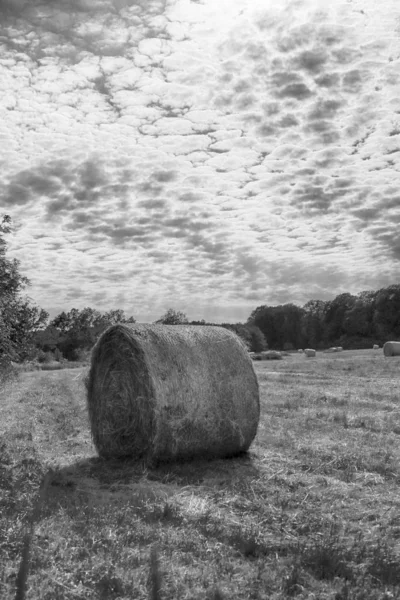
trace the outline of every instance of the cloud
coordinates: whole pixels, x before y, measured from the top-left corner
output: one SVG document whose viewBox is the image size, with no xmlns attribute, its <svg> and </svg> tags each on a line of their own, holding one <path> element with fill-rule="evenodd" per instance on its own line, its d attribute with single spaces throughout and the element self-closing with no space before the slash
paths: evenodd
<svg viewBox="0 0 400 600">
<path fill-rule="evenodd" d="M 40 304 L 68 309 L 64 302 L 109 307 L 123 301 L 147 318 L 160 316 L 169 305 L 197 312 L 198 318 L 250 313 L 255 303 L 268 295 L 268 302 L 305 301 L 314 296 L 326 298 L 340 290 L 355 291 L 369 281 L 381 286 L 397 275 L 400 130 L 398 87 L 399 45 L 396 35 L 396 4 L 390 0 L 378 6 L 371 0 L 363 0 L 363 13 L 341 0 L 322 7 L 312 0 L 269 3 L 246 0 L 201 1 L 59 0 L 46 5 L 38 1 L 4 0 L 0 4 L 2 34 L 0 124 L 1 155 L 0 205 L 13 214 L 18 227 L 9 249 L 20 258 L 28 276 L 34 275 L 33 291 Z"/>
</svg>

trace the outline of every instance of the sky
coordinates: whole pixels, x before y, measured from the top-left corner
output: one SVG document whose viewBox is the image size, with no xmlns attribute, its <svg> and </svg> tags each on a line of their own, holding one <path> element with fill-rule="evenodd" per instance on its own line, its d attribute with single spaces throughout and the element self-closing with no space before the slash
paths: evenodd
<svg viewBox="0 0 400 600">
<path fill-rule="evenodd" d="M 15 231 L 8 239 L 8 257 L 21 260 L 21 272 L 32 281 L 28 296 L 53 317 L 64 309 L 91 307 L 103 311 L 119 308 L 140 321 L 154 321 L 171 308 L 185 312 L 189 320 L 204 319 L 215 322 L 245 321 L 257 306 L 331 299 L 342 292 L 356 293 L 400 282 L 400 4 L 395 0 L 202 0 L 0 0 L 0 213 L 12 216 Z"/>
</svg>

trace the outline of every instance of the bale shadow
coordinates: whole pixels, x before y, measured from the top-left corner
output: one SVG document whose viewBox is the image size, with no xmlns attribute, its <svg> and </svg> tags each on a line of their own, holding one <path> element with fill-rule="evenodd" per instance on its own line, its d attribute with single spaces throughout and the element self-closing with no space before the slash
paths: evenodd
<svg viewBox="0 0 400 600">
<path fill-rule="evenodd" d="M 173 485 L 177 487 L 198 486 L 210 486 L 214 484 L 219 487 L 223 484 L 228 485 L 239 478 L 244 482 L 259 477 L 260 473 L 256 463 L 257 455 L 253 452 L 247 452 L 230 458 L 206 459 L 198 459 L 160 464 L 150 468 L 142 461 L 126 459 L 105 459 L 98 457 L 93 457 L 79 461 L 71 465 L 53 470 L 50 487 L 55 488 L 59 487 L 73 489 L 77 487 L 82 487 L 82 483 L 91 479 L 96 486 L 102 489 L 136 485 L 140 483 L 156 483 Z"/>
</svg>

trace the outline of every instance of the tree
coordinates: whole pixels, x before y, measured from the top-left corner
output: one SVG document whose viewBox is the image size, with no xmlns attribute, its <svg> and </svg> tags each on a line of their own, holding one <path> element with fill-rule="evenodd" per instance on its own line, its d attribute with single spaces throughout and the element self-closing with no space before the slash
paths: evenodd
<svg viewBox="0 0 400 600">
<path fill-rule="evenodd" d="M 302 329 L 301 325 L 303 314 L 303 309 L 293 304 L 275 306 L 260 306 L 252 312 L 246 324 L 257 326 L 261 331 L 268 342 L 268 346 L 273 349 L 280 349 L 284 348 L 285 344 L 290 344 L 294 347 L 301 347 L 302 341 Z"/>
<path fill-rule="evenodd" d="M 380 339 L 387 341 L 391 338 L 395 338 L 400 337 L 400 285 L 396 284 L 380 290 L 376 294 L 373 315 L 373 319 L 374 329 Z"/>
<path fill-rule="evenodd" d="M 256 353 L 261 352 L 267 349 L 268 345 L 264 335 L 260 329 L 260 328 L 254 325 L 246 326 L 250 334 L 250 345 L 249 350 Z"/>
<path fill-rule="evenodd" d="M 307 346 L 313 348 L 317 348 L 324 344 L 324 338 L 325 334 L 324 321 L 327 303 L 327 302 L 320 300 L 309 300 L 303 307 L 302 331 L 303 329 L 304 344 L 300 347 Z"/>
<path fill-rule="evenodd" d="M 346 318 L 355 305 L 357 298 L 349 293 L 342 293 L 335 297 L 332 301 L 328 301 L 326 305 L 325 316 L 324 320 L 326 329 L 327 339 L 329 343 L 335 343 L 339 342 L 342 336 L 346 334 Z"/>
<path fill-rule="evenodd" d="M 275 348 L 279 347 L 280 337 L 279 326 L 275 318 L 276 314 L 275 307 L 263 305 L 256 308 L 251 314 L 247 321 L 247 325 L 255 326 L 259 328 L 268 342 L 269 348 Z"/>
<path fill-rule="evenodd" d="M 86 307 L 80 310 L 73 307 L 69 312 L 63 311 L 51 321 L 50 327 L 56 330 L 59 334 L 59 338 L 57 346 L 64 356 L 70 360 L 77 360 L 80 350 L 88 350 L 93 346 L 102 332 L 111 325 L 118 323 L 135 323 L 135 319 L 131 316 L 126 318 L 124 311 L 120 309 L 111 310 L 103 314 L 99 311 L 90 307 Z"/>
<path fill-rule="evenodd" d="M 351 309 L 347 311 L 344 322 L 346 336 L 357 336 L 369 338 L 374 336 L 373 327 L 373 317 L 376 293 L 372 292 L 361 292 L 357 297 L 356 301 Z"/>
<path fill-rule="evenodd" d="M 222 323 L 221 326 L 235 333 L 244 343 L 249 351 L 251 350 L 251 334 L 248 327 L 241 323 L 231 324 L 233 323 Z"/>
<path fill-rule="evenodd" d="M 37 331 L 34 336 L 34 344 L 44 352 L 54 351 L 58 346 L 62 338 L 62 334 L 60 332 L 57 328 L 50 324 L 44 329 Z"/>
<path fill-rule="evenodd" d="M 159 324 L 172 325 L 187 324 L 188 320 L 186 316 L 183 312 L 177 311 L 171 308 L 166 311 L 166 313 L 159 319 L 155 323 Z"/>
<path fill-rule="evenodd" d="M 46 311 L 32 304 L 28 298 L 16 298 L 13 302 L 9 302 L 4 308 L 4 313 L 11 324 L 9 333 L 11 342 L 16 354 L 15 359 L 21 361 L 26 359 L 31 355 L 34 350 L 34 341 L 35 333 L 43 328 L 47 321 L 49 315 Z"/>
<path fill-rule="evenodd" d="M 111 310 L 104 314 L 104 318 L 108 325 L 111 325 L 119 323 L 135 323 L 136 321 L 132 316 L 126 317 L 124 310 L 117 309 L 115 310 Z"/>
<path fill-rule="evenodd" d="M 48 318 L 48 313 L 32 304 L 30 297 L 21 296 L 22 291 L 30 284 L 29 280 L 20 273 L 20 262 L 16 259 L 8 259 L 6 255 L 7 245 L 4 236 L 11 232 L 11 218 L 5 214 L 0 225 L 0 361 L 6 363 L 10 360 L 23 360 L 28 356 L 33 346 L 32 342 L 35 331 L 44 326 Z"/>
</svg>

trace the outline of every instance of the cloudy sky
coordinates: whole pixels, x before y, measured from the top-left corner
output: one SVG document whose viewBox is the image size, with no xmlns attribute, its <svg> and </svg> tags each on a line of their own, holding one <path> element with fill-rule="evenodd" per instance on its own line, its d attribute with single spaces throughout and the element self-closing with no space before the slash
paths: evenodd
<svg viewBox="0 0 400 600">
<path fill-rule="evenodd" d="M 258 305 L 334 298 L 338 293 L 377 289 L 400 281 L 400 6 L 398 0 L 148 0 L 0 0 L 0 210 L 12 216 L 16 231 L 9 239 L 9 255 L 20 259 L 22 272 L 33 281 L 28 295 L 53 316 L 62 310 L 88 306 L 102 310 L 121 308 L 140 321 L 154 321 L 170 307 L 186 312 L 188 318 L 221 321 L 245 320 Z"/>
</svg>

